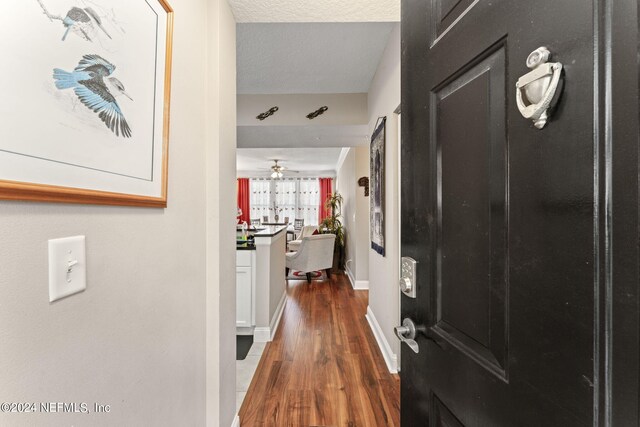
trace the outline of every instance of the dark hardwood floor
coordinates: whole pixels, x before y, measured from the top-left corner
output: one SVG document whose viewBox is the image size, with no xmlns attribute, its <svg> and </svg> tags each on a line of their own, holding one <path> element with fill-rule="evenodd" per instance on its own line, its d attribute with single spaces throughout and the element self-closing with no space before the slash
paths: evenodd
<svg viewBox="0 0 640 427">
<path fill-rule="evenodd" d="M 358 427 L 389 426 L 400 426 L 399 377 L 389 373 L 365 317 L 368 299 L 368 291 L 354 291 L 345 275 L 333 275 L 333 280 L 313 281 L 310 285 L 303 281 L 288 281 L 287 301 L 282 320 L 273 342 L 267 345 L 239 413 L 242 427 L 263 426 L 275 427 L 342 426 Z"/>
</svg>

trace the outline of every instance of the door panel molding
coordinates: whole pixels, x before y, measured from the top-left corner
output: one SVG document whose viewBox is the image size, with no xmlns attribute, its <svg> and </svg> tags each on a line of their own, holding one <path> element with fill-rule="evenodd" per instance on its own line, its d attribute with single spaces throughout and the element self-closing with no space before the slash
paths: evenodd
<svg viewBox="0 0 640 427">
<path fill-rule="evenodd" d="M 508 306 L 508 195 L 506 119 L 504 104 L 506 97 L 506 39 L 494 45 L 435 88 L 431 93 L 430 100 L 431 145 L 436 147 L 437 167 L 436 292 L 435 305 L 436 318 L 435 331 L 458 349 L 502 380 L 507 382 L 508 338 L 509 329 Z M 470 311 L 457 303 L 461 294 L 475 301 L 474 310 Z M 465 108 L 466 115 L 457 114 Z"/>
<path fill-rule="evenodd" d="M 434 392 L 432 395 L 432 402 L 431 406 L 433 415 L 429 427 L 465 427 L 463 424 L 453 413 L 438 397 Z"/>
<path fill-rule="evenodd" d="M 480 0 L 432 0 L 432 8 L 436 13 L 431 14 L 431 31 L 429 44 L 432 48 L 467 15 Z"/>
<path fill-rule="evenodd" d="M 471 359 L 503 381 L 508 383 L 507 371 L 503 365 L 505 361 L 497 359 L 495 354 L 487 347 L 482 344 L 475 341 L 470 337 L 445 322 L 439 322 L 437 326 L 432 327 L 432 331 L 447 341 L 462 353 Z"/>
</svg>

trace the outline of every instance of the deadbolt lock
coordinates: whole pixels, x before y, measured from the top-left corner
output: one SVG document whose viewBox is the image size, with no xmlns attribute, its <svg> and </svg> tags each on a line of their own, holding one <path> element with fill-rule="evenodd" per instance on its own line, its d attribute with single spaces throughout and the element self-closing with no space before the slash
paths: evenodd
<svg viewBox="0 0 640 427">
<path fill-rule="evenodd" d="M 410 279 L 406 277 L 402 277 L 400 280 L 400 287 L 402 292 L 406 294 L 411 292 L 413 286 L 411 281 Z"/>
<path fill-rule="evenodd" d="M 400 290 L 407 296 L 411 298 L 416 298 L 416 273 L 417 261 L 409 257 L 402 257 L 401 262 L 401 277 L 399 282 Z"/>
</svg>

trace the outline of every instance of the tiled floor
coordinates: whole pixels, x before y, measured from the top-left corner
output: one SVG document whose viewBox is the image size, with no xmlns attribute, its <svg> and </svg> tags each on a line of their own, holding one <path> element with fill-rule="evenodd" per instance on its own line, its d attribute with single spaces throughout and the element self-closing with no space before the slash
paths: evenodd
<svg viewBox="0 0 640 427">
<path fill-rule="evenodd" d="M 241 405 L 248 389 L 259 362 L 262 354 L 266 346 L 266 343 L 258 343 L 254 342 L 247 356 L 244 360 L 240 360 L 236 361 L 236 411 L 239 411 Z"/>
</svg>

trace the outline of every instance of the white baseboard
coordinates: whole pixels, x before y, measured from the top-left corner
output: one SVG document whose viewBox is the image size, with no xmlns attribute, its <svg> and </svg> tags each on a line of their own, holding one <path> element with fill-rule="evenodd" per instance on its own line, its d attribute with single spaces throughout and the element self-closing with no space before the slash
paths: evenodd
<svg viewBox="0 0 640 427">
<path fill-rule="evenodd" d="M 254 327 L 236 327 L 236 335 L 253 335 L 254 333 Z"/>
<path fill-rule="evenodd" d="M 254 330 L 254 342 L 270 342 L 273 340 L 283 314 L 286 301 L 286 291 L 282 296 L 282 297 L 277 307 L 269 327 L 256 327 Z"/>
<path fill-rule="evenodd" d="M 367 279 L 366 281 L 362 280 L 357 280 L 355 283 L 354 289 L 357 290 L 368 290 L 369 288 L 369 282 Z"/>
<path fill-rule="evenodd" d="M 346 268 L 345 266 L 345 271 L 351 284 L 353 289 L 356 290 L 368 290 L 369 288 L 369 281 L 367 280 L 355 280 L 353 273 L 348 266 Z"/>
<path fill-rule="evenodd" d="M 345 266 L 345 272 L 353 288 L 355 289 L 355 279 L 351 270 L 348 266 Z"/>
<path fill-rule="evenodd" d="M 276 311 L 270 325 L 271 332 L 269 341 L 272 341 L 274 337 L 278 327 L 283 314 L 286 302 L 286 292 L 283 292 L 281 299 L 278 304 Z"/>
<path fill-rule="evenodd" d="M 398 373 L 397 355 L 393 353 L 389 344 L 373 312 L 370 307 L 367 307 L 367 312 L 366 317 L 382 354 L 388 369 L 390 373 L 394 374 Z"/>
<path fill-rule="evenodd" d="M 240 421 L 239 416 L 240 415 L 236 414 L 232 423 L 231 427 L 240 427 Z"/>
<path fill-rule="evenodd" d="M 261 343 L 266 342 L 270 342 L 271 332 L 269 327 L 256 327 L 254 330 L 254 342 Z"/>
</svg>

